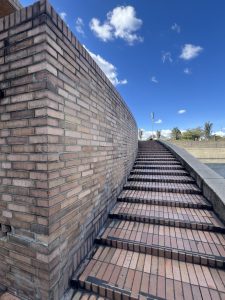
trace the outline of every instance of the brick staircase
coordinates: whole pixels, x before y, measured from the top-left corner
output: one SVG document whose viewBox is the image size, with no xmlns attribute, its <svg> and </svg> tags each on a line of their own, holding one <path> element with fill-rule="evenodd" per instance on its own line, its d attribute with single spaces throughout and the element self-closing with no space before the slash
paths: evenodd
<svg viewBox="0 0 225 300">
<path fill-rule="evenodd" d="M 140 142 L 138 155 L 132 171 L 124 188 L 118 199 L 117 203 L 109 215 L 109 220 L 107 226 L 97 239 L 93 255 L 88 259 L 84 268 L 80 271 L 79 276 L 74 276 L 72 283 L 77 289 L 73 299 L 127 299 L 202 299 L 225 300 L 225 228 L 222 222 L 215 215 L 210 204 L 203 196 L 193 179 L 171 153 L 159 143 L 154 141 Z"/>
</svg>

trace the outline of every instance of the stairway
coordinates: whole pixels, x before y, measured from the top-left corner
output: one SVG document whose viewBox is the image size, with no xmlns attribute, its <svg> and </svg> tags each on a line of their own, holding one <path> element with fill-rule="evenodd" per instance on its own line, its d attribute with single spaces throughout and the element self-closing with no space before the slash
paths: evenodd
<svg viewBox="0 0 225 300">
<path fill-rule="evenodd" d="M 156 141 L 139 142 L 139 151 L 133 169 L 115 206 L 109 215 L 109 220 L 107 226 L 97 239 L 93 255 L 88 261 L 78 277 L 73 277 L 72 284 L 77 287 L 73 300 L 88 299 L 101 299 L 105 298 L 112 299 L 169 299 L 186 300 L 207 299 L 220 300 L 225 299 L 225 227 L 213 212 L 211 205 L 204 197 L 193 179 L 169 150 Z"/>
</svg>

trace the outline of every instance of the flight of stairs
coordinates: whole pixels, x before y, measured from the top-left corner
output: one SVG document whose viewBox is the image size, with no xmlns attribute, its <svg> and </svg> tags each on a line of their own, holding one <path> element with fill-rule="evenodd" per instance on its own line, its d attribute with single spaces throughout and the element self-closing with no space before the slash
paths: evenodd
<svg viewBox="0 0 225 300">
<path fill-rule="evenodd" d="M 73 300 L 88 299 L 101 299 L 105 298 L 112 299 L 169 299 L 186 300 L 205 299 L 220 300 L 225 299 L 225 227 L 213 212 L 211 205 L 203 196 L 192 177 L 186 172 L 178 160 L 162 145 L 155 141 L 139 142 L 139 151 L 133 169 L 115 206 L 109 215 L 108 225 L 96 240 L 95 251 L 78 277 L 73 277 L 72 284 L 77 287 Z"/>
</svg>

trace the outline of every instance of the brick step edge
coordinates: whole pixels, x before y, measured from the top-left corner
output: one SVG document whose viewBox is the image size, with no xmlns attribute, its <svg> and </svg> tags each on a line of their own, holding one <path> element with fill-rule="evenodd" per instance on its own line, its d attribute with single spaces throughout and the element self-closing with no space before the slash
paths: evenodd
<svg viewBox="0 0 225 300">
<path fill-rule="evenodd" d="M 146 161 L 151 161 L 155 162 L 153 161 L 157 161 L 161 160 L 159 161 L 174 162 L 178 162 L 176 158 L 171 158 L 167 157 L 169 158 L 161 157 L 157 157 L 159 158 L 153 157 L 145 158 L 141 157 L 143 158 L 136 158 L 135 162 L 136 160 L 136 162 L 143 161 L 143 162 Z"/>
<path fill-rule="evenodd" d="M 156 161 L 152 160 L 154 161 L 135 161 L 135 166 L 139 164 L 150 165 L 162 165 L 162 164 L 164 165 L 181 166 L 180 162 L 176 161 L 163 161 L 163 162 L 160 160 Z"/>
<path fill-rule="evenodd" d="M 82 281 L 84 280 L 80 278 L 78 284 L 80 289 L 85 290 L 88 292 L 91 292 L 107 299 L 114 300 L 119 300 L 117 299 L 124 300 L 136 300 L 141 299 L 140 297 L 144 295 L 145 299 L 152 300 L 166 300 L 150 294 L 146 294 L 142 293 L 135 294 L 130 291 L 113 286 L 103 280 L 101 280 L 95 277 L 89 276 L 86 280 Z"/>
<path fill-rule="evenodd" d="M 133 175 L 157 175 L 174 176 L 186 176 L 190 175 L 186 172 L 176 172 L 175 169 L 173 173 L 173 171 L 166 172 L 160 171 L 152 172 L 154 171 L 149 171 L 145 172 L 141 170 L 139 171 L 132 170 L 130 174 Z"/>
<path fill-rule="evenodd" d="M 106 238 L 98 237 L 95 242 L 99 245 L 109 246 L 112 247 L 127 250 L 145 254 L 149 254 L 154 256 L 163 257 L 180 261 L 202 265 L 210 267 L 214 267 L 218 268 L 223 269 L 225 268 L 225 258 L 212 255 L 202 254 L 190 251 L 184 250 L 180 250 L 161 246 L 153 245 L 147 245 L 143 243 L 126 240 L 119 239 L 108 237 Z"/>
<path fill-rule="evenodd" d="M 145 178 L 134 178 L 128 177 L 128 181 L 132 181 L 145 182 L 153 182 L 170 183 L 185 183 L 183 184 L 189 183 L 193 183 L 191 184 L 195 183 L 195 180 L 190 177 L 190 179 L 189 180 L 185 179 L 166 179 L 160 178 L 162 179 L 152 178 L 153 179 Z M 131 175 L 133 176 L 137 175 L 135 174 L 136 175 Z"/>
<path fill-rule="evenodd" d="M 130 197 L 118 197 L 117 201 L 120 202 L 136 203 L 145 204 L 150 204 L 173 207 L 192 208 L 199 209 L 212 210 L 212 205 L 205 203 L 193 203 L 174 201 L 169 200 L 151 199 L 134 198 Z"/>
<path fill-rule="evenodd" d="M 84 259 L 76 270 L 72 275 L 71 279 L 70 280 L 71 287 L 74 289 L 78 289 L 79 287 L 78 280 L 80 276 L 86 268 L 90 260 L 94 255 L 96 252 L 98 248 L 98 247 L 95 243 L 92 248 L 88 254 Z M 98 234 L 102 234 L 102 230 L 101 232 Z"/>
<path fill-rule="evenodd" d="M 188 189 L 171 188 L 169 187 L 150 187 L 144 186 L 146 187 L 140 186 L 130 186 L 126 184 L 124 187 L 124 190 L 129 190 L 146 191 L 163 192 L 179 193 L 184 194 L 195 194 L 199 195 L 202 194 L 200 190 Z"/>
<path fill-rule="evenodd" d="M 213 225 L 205 223 L 199 223 L 195 222 L 183 221 L 170 219 L 151 217 L 147 217 L 122 213 L 110 213 L 108 218 L 122 220 L 134 221 L 142 223 L 146 223 L 160 225 L 164 225 L 174 227 L 185 228 L 209 231 L 221 233 L 225 233 L 225 228 L 223 227 Z"/>
<path fill-rule="evenodd" d="M 152 166 L 148 165 L 150 166 L 142 165 L 134 165 L 133 170 L 141 169 L 154 170 L 152 169 L 157 170 L 182 170 L 183 172 L 184 168 L 181 166 L 175 166 L 177 165 L 171 166 L 172 165 L 168 166 L 164 166 L 166 165 L 160 166 Z"/>
</svg>

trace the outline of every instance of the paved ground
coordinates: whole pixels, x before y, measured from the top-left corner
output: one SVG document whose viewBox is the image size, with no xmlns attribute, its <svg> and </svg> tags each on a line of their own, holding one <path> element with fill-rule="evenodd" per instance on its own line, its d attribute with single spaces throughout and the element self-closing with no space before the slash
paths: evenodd
<svg viewBox="0 0 225 300">
<path fill-rule="evenodd" d="M 225 163 L 207 163 L 205 164 L 213 170 L 220 175 L 225 178 Z"/>
<path fill-rule="evenodd" d="M 110 213 L 107 227 L 97 240 L 98 245 L 94 254 L 77 280 L 79 288 L 73 299 L 95 299 L 99 298 L 120 299 L 213 299 L 225 299 L 225 227 L 213 212 L 210 204 L 202 195 L 201 191 L 190 176 L 168 150 L 156 142 L 151 141 L 140 145 L 138 155 L 133 169 L 115 207 Z"/>
</svg>

